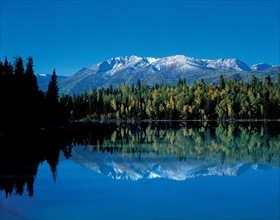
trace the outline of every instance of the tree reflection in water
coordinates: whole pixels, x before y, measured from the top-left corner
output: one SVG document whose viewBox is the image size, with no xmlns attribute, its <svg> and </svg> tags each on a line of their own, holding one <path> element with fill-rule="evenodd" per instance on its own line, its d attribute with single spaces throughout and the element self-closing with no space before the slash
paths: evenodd
<svg viewBox="0 0 280 220">
<path fill-rule="evenodd" d="M 69 158 L 71 151 L 71 139 L 65 135 L 65 131 L 55 130 L 53 131 L 38 131 L 20 132 L 0 136 L 0 186 L 0 190 L 4 190 L 7 196 L 12 194 L 23 195 L 25 184 L 29 196 L 32 197 L 34 192 L 33 186 L 38 167 L 42 162 L 47 161 L 51 169 L 55 181 L 56 173 L 56 168 L 58 164 L 60 151 L 63 151 L 66 158 Z"/>
<path fill-rule="evenodd" d="M 155 123 L 114 124 L 94 123 L 89 125 L 79 124 L 78 123 L 63 129 L 52 129 L 45 131 L 27 131 L 4 135 L 0 136 L 0 190 L 5 191 L 7 197 L 12 194 L 22 195 L 26 186 L 27 193 L 31 198 L 34 193 L 33 186 L 38 167 L 41 163 L 45 161 L 49 164 L 55 182 L 57 173 L 56 169 L 59 162 L 59 156 L 61 151 L 67 159 L 71 157 L 71 150 L 73 146 L 80 146 L 84 148 L 90 148 L 90 153 L 99 152 L 103 152 L 116 153 L 120 155 L 128 155 L 133 154 L 137 155 L 140 161 L 142 155 L 151 154 L 162 156 L 166 156 L 171 155 L 179 160 L 184 160 L 189 157 L 193 159 L 202 160 L 215 156 L 220 158 L 220 163 L 237 161 L 245 158 L 249 158 L 253 164 L 264 161 L 267 165 L 280 167 L 280 134 L 279 123 L 275 122 L 265 123 L 237 123 L 233 124 L 229 123 L 220 124 L 212 123 L 198 123 L 159 122 Z"/>
</svg>

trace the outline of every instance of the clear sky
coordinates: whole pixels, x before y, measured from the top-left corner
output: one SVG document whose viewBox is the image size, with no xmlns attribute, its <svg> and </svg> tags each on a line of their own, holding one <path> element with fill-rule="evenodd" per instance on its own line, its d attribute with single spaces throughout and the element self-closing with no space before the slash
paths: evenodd
<svg viewBox="0 0 280 220">
<path fill-rule="evenodd" d="M 74 0 L 70 1 L 64 0 L 1 0 L 0 17 L 0 54 L 2 62 L 6 55 L 11 62 L 15 56 L 21 56 L 24 60 L 29 56 L 34 57 L 35 73 L 51 73 L 55 67 L 58 75 L 72 75 L 83 67 L 87 67 L 115 56 L 133 55 L 142 56 L 161 57 L 180 54 L 193 57 L 210 59 L 223 58 L 238 58 L 246 62 L 249 66 L 256 63 L 265 62 L 272 64 L 279 64 L 279 13 L 279 0 L 196 0 L 141 0 L 99 0 Z"/>
</svg>

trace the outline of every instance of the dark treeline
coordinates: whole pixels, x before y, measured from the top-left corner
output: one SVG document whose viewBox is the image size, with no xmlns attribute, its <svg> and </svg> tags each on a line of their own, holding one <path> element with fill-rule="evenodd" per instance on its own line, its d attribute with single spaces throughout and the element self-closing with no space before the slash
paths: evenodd
<svg viewBox="0 0 280 220">
<path fill-rule="evenodd" d="M 258 80 L 254 75 L 249 83 L 230 79 L 225 80 L 221 74 L 219 85 L 210 84 L 203 81 L 195 82 L 191 85 L 187 85 L 185 79 L 179 79 L 174 85 L 158 84 L 150 87 L 146 84 L 141 84 L 139 80 L 137 84 L 130 86 L 125 84 L 121 84 L 115 88 L 92 88 L 89 92 L 85 92 L 71 96 L 67 95 L 63 95 L 59 98 L 59 90 L 57 84 L 57 77 L 54 69 L 46 94 L 39 90 L 33 68 L 33 61 L 30 56 L 27 60 L 25 69 L 22 58 L 17 57 L 13 65 L 5 59 L 4 63 L 0 62 L 0 128 L 15 127 L 60 125 L 71 120 L 89 119 L 106 120 L 124 120 L 128 119 L 137 120 L 149 119 L 162 120 L 214 120 L 218 119 L 222 120 L 247 119 L 280 119 L 280 72 L 275 82 L 272 81 L 269 75 L 262 80 Z"/>
<path fill-rule="evenodd" d="M 17 57 L 13 65 L 5 58 L 4 63 L 0 62 L 0 127 L 3 128 L 28 127 L 33 127 L 55 125 L 63 123 L 69 119 L 65 113 L 64 107 L 59 101 L 57 82 L 57 77 L 54 69 L 54 71 L 48 87 L 48 90 L 45 95 L 38 87 L 37 80 L 33 68 L 33 61 L 31 57 L 28 58 L 25 66 L 21 57 Z"/>
<path fill-rule="evenodd" d="M 203 81 L 193 83 L 192 85 L 187 85 L 185 80 L 180 80 L 172 86 L 160 84 L 155 84 L 152 88 L 145 84 L 141 85 L 140 80 L 136 86 L 130 86 L 122 84 L 115 88 L 105 88 L 91 89 L 89 93 L 85 92 L 71 97 L 67 96 L 62 97 L 63 102 L 71 112 L 71 116 L 73 120 L 84 119 L 100 119 L 104 120 L 109 119 L 133 119 L 138 120 L 144 119 L 167 120 L 207 120 L 218 119 L 222 120 L 229 119 L 280 119 L 280 72 L 276 82 L 272 82 L 269 75 L 262 80 L 252 76 L 251 82 L 247 83 L 231 79 L 225 80 L 221 75 L 219 85 L 210 84 Z"/>
</svg>

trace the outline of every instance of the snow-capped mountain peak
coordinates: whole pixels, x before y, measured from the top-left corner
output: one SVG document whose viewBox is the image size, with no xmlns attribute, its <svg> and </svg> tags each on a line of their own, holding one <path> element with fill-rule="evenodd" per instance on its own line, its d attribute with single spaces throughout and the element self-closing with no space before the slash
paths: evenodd
<svg viewBox="0 0 280 220">
<path fill-rule="evenodd" d="M 179 67 L 179 69 L 183 70 L 196 68 L 199 69 L 203 69 L 207 68 L 212 69 L 219 71 L 251 71 L 250 67 L 245 63 L 236 58 L 230 59 L 224 59 L 222 58 L 214 60 L 202 59 L 192 57 L 188 57 L 183 55 L 175 55 L 161 58 L 145 57 L 140 57 L 133 55 L 131 56 L 125 56 L 112 58 L 106 61 L 97 64 L 98 68 L 97 73 L 102 73 L 110 71 L 114 69 L 117 70 L 118 68 L 138 66 L 147 67 L 154 64 L 158 66 L 170 66 L 175 65 Z M 90 68 L 95 69 L 96 65 L 95 65 Z M 135 67 L 130 69 L 136 69 Z M 155 68 L 158 69 L 163 69 L 161 68 Z"/>
<path fill-rule="evenodd" d="M 144 62 L 151 64 L 154 63 L 160 59 L 158 58 L 149 57 L 146 57 L 142 58 Z"/>
<path fill-rule="evenodd" d="M 47 74 L 38 74 L 35 76 L 47 77 Z"/>
<path fill-rule="evenodd" d="M 113 75 L 116 71 L 116 70 L 129 66 L 133 65 L 136 63 L 140 62 L 142 59 L 143 58 L 132 55 L 133 56 L 125 56 L 112 58 L 106 61 L 105 61 L 91 67 L 95 70 L 96 66 L 98 67 L 98 71 L 95 73 L 103 73 L 108 72 L 109 75 Z"/>
<path fill-rule="evenodd" d="M 251 70 L 249 66 L 245 63 L 236 58 L 231 59 L 227 59 L 222 58 L 214 60 L 209 60 L 203 59 L 203 60 L 207 67 L 212 68 L 216 70 L 223 71 L 249 71 Z"/>
<path fill-rule="evenodd" d="M 254 71 L 262 71 L 272 67 L 272 65 L 265 63 L 260 63 L 256 64 L 255 63 L 252 67 L 251 65 L 251 70 Z"/>
<path fill-rule="evenodd" d="M 194 81 L 204 79 L 206 82 L 217 83 L 221 74 L 225 75 L 226 78 L 232 77 L 239 80 L 246 80 L 252 75 L 247 73 L 257 70 L 259 72 L 269 67 L 271 65 L 258 64 L 251 69 L 246 63 L 236 58 L 221 58 L 212 60 L 208 59 L 203 59 L 181 55 L 176 55 L 159 58 L 149 57 L 141 57 L 133 55 L 131 56 L 125 56 L 115 57 L 91 66 L 91 67 L 82 69 L 72 76 L 60 83 L 61 93 L 68 94 L 79 93 L 85 90 L 88 91 L 92 88 L 113 86 L 114 87 L 122 83 L 125 83 L 131 85 L 136 84 L 139 79 L 141 83 L 145 82 L 149 85 L 153 85 L 155 83 L 166 83 L 171 84 L 181 78 L 185 78 L 187 83 L 193 83 Z M 278 66 L 274 67 L 273 74 L 278 71 Z"/>
</svg>

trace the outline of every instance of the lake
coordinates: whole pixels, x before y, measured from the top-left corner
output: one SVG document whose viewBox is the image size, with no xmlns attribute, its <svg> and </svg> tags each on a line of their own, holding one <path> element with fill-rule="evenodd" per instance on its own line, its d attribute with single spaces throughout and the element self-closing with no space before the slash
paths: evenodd
<svg viewBox="0 0 280 220">
<path fill-rule="evenodd" d="M 153 123 L 115 124 L 96 123 L 88 125 L 77 124 L 68 128 L 18 132 L 0 135 L 0 219 L 190 219 L 280 219 L 280 122 L 231 123 L 155 122 Z"/>
</svg>

